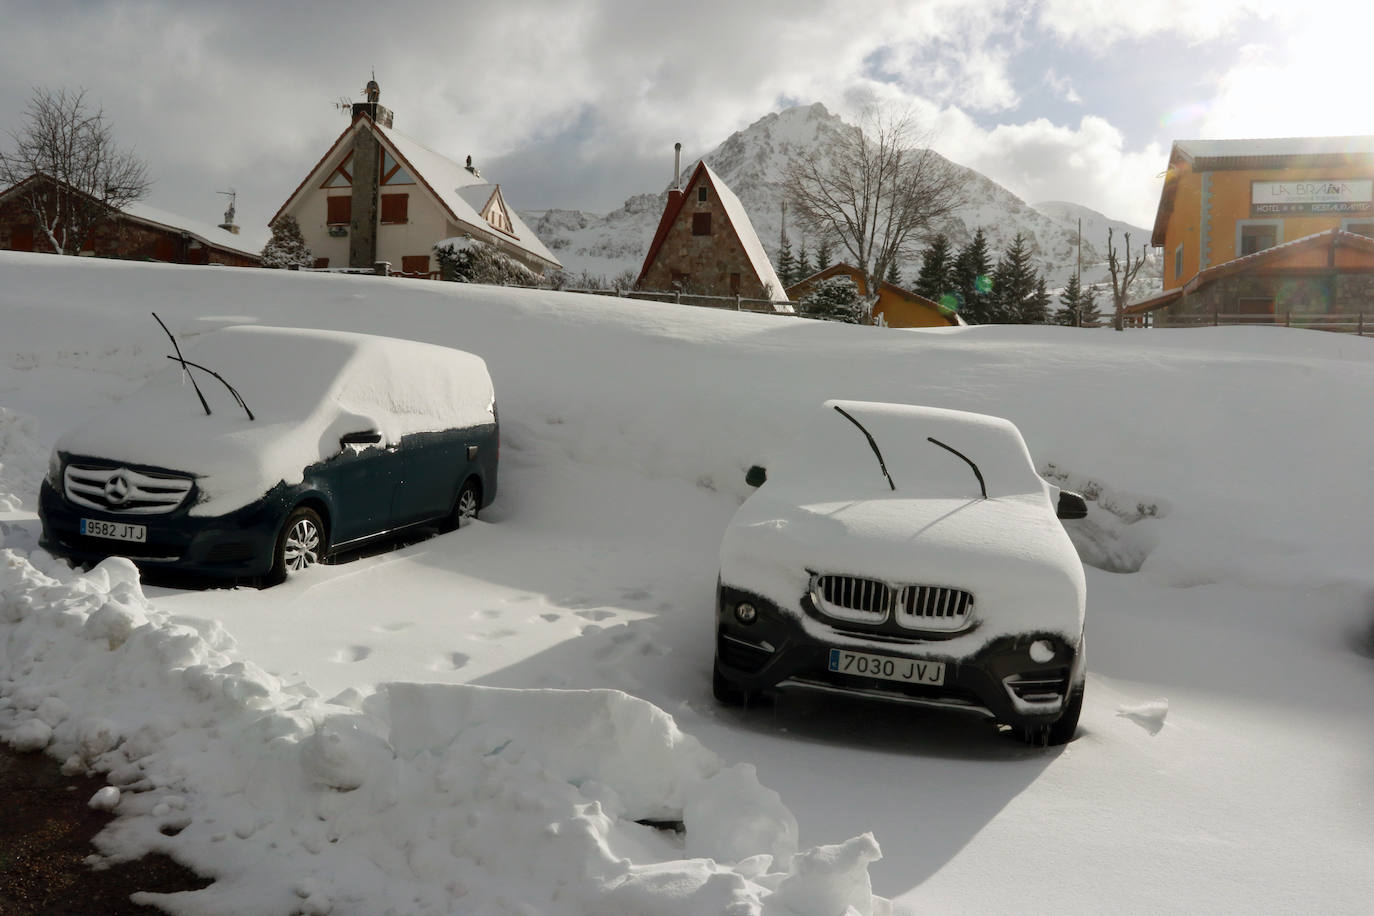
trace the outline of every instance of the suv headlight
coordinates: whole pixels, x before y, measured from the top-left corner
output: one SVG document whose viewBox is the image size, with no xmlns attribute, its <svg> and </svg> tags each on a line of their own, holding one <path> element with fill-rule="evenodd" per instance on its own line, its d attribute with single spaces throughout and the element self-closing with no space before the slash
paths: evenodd
<svg viewBox="0 0 1374 916">
<path fill-rule="evenodd" d="M 60 492 L 61 488 L 62 462 L 58 452 L 55 448 L 51 453 L 48 465 L 46 480 L 54 489 Z"/>
</svg>

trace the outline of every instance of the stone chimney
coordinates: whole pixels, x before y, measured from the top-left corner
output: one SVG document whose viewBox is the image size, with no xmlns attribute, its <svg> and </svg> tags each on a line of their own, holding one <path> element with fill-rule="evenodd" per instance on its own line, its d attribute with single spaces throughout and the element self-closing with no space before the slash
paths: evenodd
<svg viewBox="0 0 1374 916">
<path fill-rule="evenodd" d="M 382 155 L 380 143 L 373 132 L 358 123 L 364 117 L 383 127 L 392 127 L 393 116 L 391 111 L 380 105 L 380 87 L 373 78 L 364 89 L 368 102 L 353 104 L 353 117 L 355 128 L 352 151 L 352 195 L 349 237 L 349 266 L 353 268 L 372 268 L 376 262 L 377 248 L 377 227 Z"/>
</svg>

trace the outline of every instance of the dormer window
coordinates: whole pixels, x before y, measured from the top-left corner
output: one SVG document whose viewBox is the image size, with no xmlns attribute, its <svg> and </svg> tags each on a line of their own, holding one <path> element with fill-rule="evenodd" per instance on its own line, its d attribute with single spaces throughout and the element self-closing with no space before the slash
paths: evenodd
<svg viewBox="0 0 1374 916">
<path fill-rule="evenodd" d="M 501 194 L 499 186 L 496 186 L 491 196 L 481 210 L 480 215 L 493 228 L 507 235 L 515 237 L 512 221 Z"/>
<path fill-rule="evenodd" d="M 704 203 L 708 201 L 708 188 L 704 185 L 698 187 L 698 194 L 697 198 L 699 203 Z"/>
</svg>

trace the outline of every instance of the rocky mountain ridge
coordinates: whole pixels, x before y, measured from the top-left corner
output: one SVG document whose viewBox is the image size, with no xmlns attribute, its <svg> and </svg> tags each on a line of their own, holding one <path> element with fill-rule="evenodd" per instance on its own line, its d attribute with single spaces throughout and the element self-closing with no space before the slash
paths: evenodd
<svg viewBox="0 0 1374 916">
<path fill-rule="evenodd" d="M 1113 226 L 1119 255 L 1124 253 L 1123 232 L 1131 232 L 1133 255 L 1143 243 L 1148 258 L 1132 298 L 1140 299 L 1159 287 L 1160 268 L 1148 244 L 1149 230 L 1114 220 L 1081 205 L 1056 201 L 1034 207 L 977 171 L 952 162 L 965 178 L 964 200 L 944 230 L 956 252 L 982 227 L 994 262 L 1020 231 L 1028 240 L 1036 267 L 1044 273 L 1052 290 L 1065 285 L 1079 265 L 1078 219 L 1083 221 L 1081 253 L 1083 284 L 1108 282 L 1105 228 Z M 741 200 L 770 257 L 776 260 L 783 220 L 783 171 L 790 158 L 834 145 L 849 125 L 818 103 L 766 115 L 701 156 Z M 603 216 L 575 210 L 524 211 L 521 215 L 564 265 L 569 278 L 575 282 L 585 276 L 609 281 L 628 272 L 637 276 L 667 199 L 670 183 L 659 192 L 633 195 L 618 209 Z M 803 244 L 814 254 L 816 239 L 808 239 L 789 216 L 787 232 L 795 256 Z M 921 259 L 899 265 L 904 283 L 914 281 Z M 698 160 L 688 159 L 679 179 L 685 184 Z M 833 250 L 833 258 L 842 259 L 842 252 Z"/>
</svg>

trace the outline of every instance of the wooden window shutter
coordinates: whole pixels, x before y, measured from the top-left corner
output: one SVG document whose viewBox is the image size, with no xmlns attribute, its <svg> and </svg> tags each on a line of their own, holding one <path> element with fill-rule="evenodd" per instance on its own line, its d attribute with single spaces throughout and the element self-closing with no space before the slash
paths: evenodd
<svg viewBox="0 0 1374 916">
<path fill-rule="evenodd" d="M 692 228 L 692 234 L 695 236 L 706 236 L 711 234 L 711 215 L 709 212 L 693 213 Z"/>
<path fill-rule="evenodd" d="M 404 223 L 408 221 L 408 194 L 382 194 L 380 198 L 381 208 L 381 214 L 380 218 L 382 223 Z"/>
<path fill-rule="evenodd" d="M 348 225 L 351 219 L 351 196 L 329 196 L 327 200 L 327 224 L 332 225 Z"/>
<path fill-rule="evenodd" d="M 427 277 L 430 271 L 430 259 L 428 255 L 418 255 L 414 256 L 402 256 L 402 272 L 406 274 L 413 274 Z"/>
<path fill-rule="evenodd" d="M 16 226 L 11 231 L 11 236 L 10 249 L 16 251 L 34 251 L 34 232 L 32 227 L 20 227 Z"/>
</svg>

